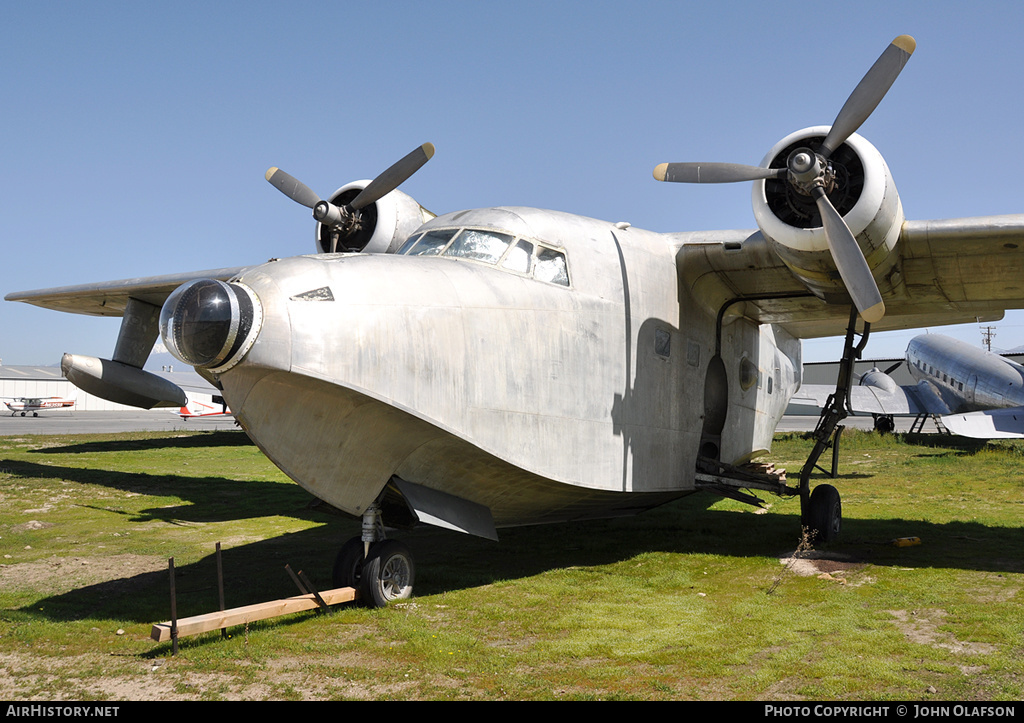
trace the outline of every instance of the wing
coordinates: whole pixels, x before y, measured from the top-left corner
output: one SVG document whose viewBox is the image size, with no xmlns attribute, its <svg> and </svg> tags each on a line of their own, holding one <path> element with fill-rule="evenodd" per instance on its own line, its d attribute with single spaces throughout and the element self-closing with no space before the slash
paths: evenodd
<svg viewBox="0 0 1024 723">
<path fill-rule="evenodd" d="M 182 388 L 143 369 L 157 336 L 157 322 L 162 305 L 169 295 L 182 284 L 192 280 L 208 278 L 228 280 L 240 274 L 246 266 L 160 276 L 11 293 L 4 297 L 9 301 L 19 301 L 54 310 L 90 315 L 123 317 L 114 354 L 111 360 L 65 354 L 61 361 L 62 374 L 80 389 L 109 401 L 144 408 L 170 406 L 179 407 L 188 400 Z"/>
<path fill-rule="evenodd" d="M 905 221 L 899 237 L 896 290 L 884 298 L 886 315 L 871 327 L 877 331 L 1000 319 L 1006 309 L 1024 308 L 1024 214 L 934 221 Z M 850 308 L 843 304 L 829 304 L 814 296 L 783 262 L 761 231 L 737 231 L 672 234 L 678 245 L 676 258 L 682 284 L 715 315 L 725 304 L 743 302 L 732 309 L 758 322 L 778 324 L 800 339 L 844 334 Z"/>
<path fill-rule="evenodd" d="M 944 426 L 951 432 L 958 435 L 983 439 L 1008 438 L 1024 438 L 1024 408 L 1020 407 L 990 410 L 961 414 L 942 416 L 941 420 Z"/>
<path fill-rule="evenodd" d="M 19 301 L 54 310 L 97 316 L 122 316 L 130 298 L 145 302 L 159 308 L 170 294 L 182 284 L 192 280 L 208 278 L 227 280 L 241 273 L 247 267 L 234 267 L 153 277 L 140 278 L 10 293 L 5 296 L 6 301 Z"/>
<path fill-rule="evenodd" d="M 938 415 L 949 414 L 951 410 L 929 384 L 922 383 L 912 386 L 897 386 L 890 390 L 872 386 L 856 386 L 850 388 L 849 411 L 854 415 L 917 416 L 921 414 Z M 819 414 L 824 407 L 829 396 L 835 393 L 835 385 L 802 385 L 791 399 L 787 414 Z"/>
</svg>

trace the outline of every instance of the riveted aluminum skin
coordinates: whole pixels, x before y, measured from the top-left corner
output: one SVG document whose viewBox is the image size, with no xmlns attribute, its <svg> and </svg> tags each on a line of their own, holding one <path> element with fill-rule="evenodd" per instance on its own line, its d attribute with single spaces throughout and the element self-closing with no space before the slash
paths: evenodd
<svg viewBox="0 0 1024 723">
<path fill-rule="evenodd" d="M 384 255 L 319 255 L 276 261 L 248 271 L 239 278 L 262 300 L 263 328 L 243 362 L 217 377 L 232 410 L 261 449 L 292 478 L 338 508 L 357 515 L 373 501 L 392 475 L 487 506 L 499 526 L 633 512 L 693 490 L 692 454 L 699 441 L 702 421 L 688 412 L 701 401 L 704 369 L 714 347 L 706 324 L 690 329 L 677 287 L 673 247 L 661 235 L 563 214 L 507 207 L 439 216 L 421 228 L 471 227 L 542 241 L 567 253 L 571 286 L 560 286 L 464 259 Z M 776 411 L 757 401 L 763 386 L 731 391 L 741 409 L 729 420 L 735 429 L 724 453 L 740 461 L 769 445 Z M 779 355 L 774 331 L 737 323 L 724 340 L 757 369 L 785 369 L 777 398 L 795 384 L 792 358 L 800 346 L 778 330 L 788 351 Z"/>
</svg>

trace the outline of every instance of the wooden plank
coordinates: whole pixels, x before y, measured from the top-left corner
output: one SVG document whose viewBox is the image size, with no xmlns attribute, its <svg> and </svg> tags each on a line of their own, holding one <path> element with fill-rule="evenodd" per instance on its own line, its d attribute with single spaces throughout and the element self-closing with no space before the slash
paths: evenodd
<svg viewBox="0 0 1024 723">
<path fill-rule="evenodd" d="M 312 593 L 299 596 L 195 616 L 178 620 L 177 625 L 179 638 L 278 616 L 317 608 L 318 605 Z M 344 587 L 320 592 L 321 598 L 329 605 L 334 605 L 355 600 L 356 590 L 350 587 Z M 154 624 L 151 631 L 151 638 L 158 642 L 171 640 L 171 621 Z"/>
</svg>

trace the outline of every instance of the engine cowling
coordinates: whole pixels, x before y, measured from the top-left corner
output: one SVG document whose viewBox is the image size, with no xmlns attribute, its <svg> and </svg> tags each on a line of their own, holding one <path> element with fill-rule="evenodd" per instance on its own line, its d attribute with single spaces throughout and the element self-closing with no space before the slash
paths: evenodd
<svg viewBox="0 0 1024 723">
<path fill-rule="evenodd" d="M 883 297 L 891 293 L 902 285 L 897 245 L 905 217 L 895 185 L 886 163 L 875 147 L 860 135 L 853 134 L 828 158 L 835 175 L 834 185 L 828 192 L 829 199 L 841 215 L 855 237 Z M 830 303 L 845 303 L 848 295 L 829 248 L 819 212 L 813 197 L 802 193 L 784 178 L 754 181 L 752 195 L 753 211 L 759 228 L 784 262 L 812 293 Z M 786 168 L 789 154 L 802 146 L 817 151 L 830 128 L 818 126 L 798 131 L 779 141 L 764 158 L 761 167 Z"/>
<path fill-rule="evenodd" d="M 346 235 L 341 233 L 334 227 L 317 222 L 315 230 L 316 253 L 331 253 L 332 246 L 338 252 L 395 253 L 418 227 L 435 216 L 408 195 L 398 190 L 393 190 L 361 210 L 359 228 Z M 350 202 L 369 184 L 369 179 L 346 184 L 333 193 L 328 200 L 336 206 L 344 206 Z"/>
</svg>

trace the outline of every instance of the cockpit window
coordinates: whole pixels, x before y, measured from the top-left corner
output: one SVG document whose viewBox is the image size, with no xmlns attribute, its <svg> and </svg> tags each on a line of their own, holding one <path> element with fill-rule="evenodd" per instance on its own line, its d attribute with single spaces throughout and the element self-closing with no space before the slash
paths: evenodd
<svg viewBox="0 0 1024 723">
<path fill-rule="evenodd" d="M 491 264 L 496 263 L 501 257 L 514 238 L 506 234 L 470 229 L 465 229 L 445 251 L 444 255 L 471 259 Z"/>
<path fill-rule="evenodd" d="M 537 279 L 563 285 L 568 287 L 568 276 L 565 257 L 561 252 L 546 248 L 539 248 L 536 257 L 536 263 L 534 275 Z"/>
<path fill-rule="evenodd" d="M 397 253 L 404 255 L 417 256 L 440 256 L 466 259 L 499 267 L 504 270 L 532 277 L 538 280 L 568 287 L 570 285 L 566 255 L 563 251 L 512 235 L 486 229 L 461 228 L 433 230 L 410 237 Z"/>
<path fill-rule="evenodd" d="M 403 246 L 399 253 L 416 256 L 420 255 L 429 256 L 439 255 L 444 248 L 458 231 L 457 229 L 445 229 L 428 232 L 412 239 Z"/>
<path fill-rule="evenodd" d="M 529 274 L 531 269 L 533 250 L 533 244 L 525 240 L 520 239 L 507 253 L 502 264 L 502 268 L 521 273 Z"/>
</svg>

